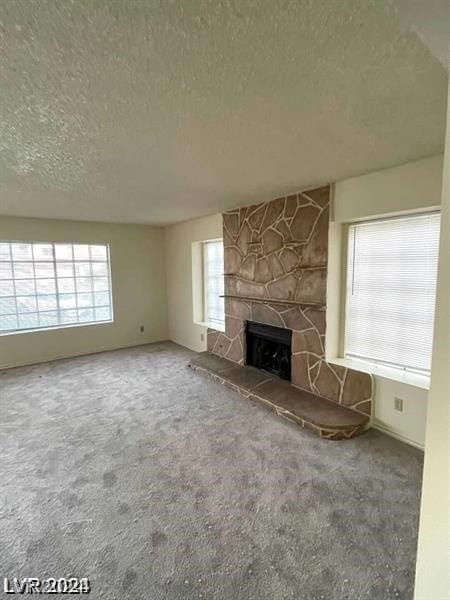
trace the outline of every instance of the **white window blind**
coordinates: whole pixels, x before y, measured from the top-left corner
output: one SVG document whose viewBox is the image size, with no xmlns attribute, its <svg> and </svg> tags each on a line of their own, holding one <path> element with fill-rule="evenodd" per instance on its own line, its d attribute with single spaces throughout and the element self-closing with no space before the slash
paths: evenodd
<svg viewBox="0 0 450 600">
<path fill-rule="evenodd" d="M 345 357 L 380 363 L 411 371 L 426 373 L 430 372 L 431 362 L 436 284 L 439 247 L 440 213 L 429 213 L 360 223 L 349 226 L 348 253 L 346 318 Z"/>
<path fill-rule="evenodd" d="M 112 320 L 112 309 L 108 244 L 46 243 L 0 241 L 0 333 L 4 333 L 47 328 L 62 327 Z"/>
<path fill-rule="evenodd" d="M 208 241 L 204 242 L 204 273 L 205 295 L 205 315 L 208 326 L 214 329 L 224 331 L 225 327 L 224 304 L 224 298 L 222 297 L 224 293 L 224 274 L 223 243 L 221 239 L 214 241 Z"/>
</svg>

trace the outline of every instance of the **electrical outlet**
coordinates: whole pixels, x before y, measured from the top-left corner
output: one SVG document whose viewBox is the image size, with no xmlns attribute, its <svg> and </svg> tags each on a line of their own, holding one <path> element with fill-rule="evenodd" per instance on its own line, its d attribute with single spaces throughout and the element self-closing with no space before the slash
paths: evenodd
<svg viewBox="0 0 450 600">
<path fill-rule="evenodd" d="M 140 331 L 141 333 L 144 332 L 144 327 L 142 324 L 140 327 Z"/>
<path fill-rule="evenodd" d="M 200 337 L 201 341 L 204 341 L 204 334 L 202 333 L 201 332 Z"/>
<path fill-rule="evenodd" d="M 398 397 L 394 397 L 394 409 L 401 412 L 403 411 L 403 399 Z"/>
</svg>

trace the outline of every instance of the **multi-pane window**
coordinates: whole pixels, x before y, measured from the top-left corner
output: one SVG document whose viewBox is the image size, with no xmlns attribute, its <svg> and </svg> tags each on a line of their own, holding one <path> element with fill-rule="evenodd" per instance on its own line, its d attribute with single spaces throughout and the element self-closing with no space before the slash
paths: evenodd
<svg viewBox="0 0 450 600">
<path fill-rule="evenodd" d="M 388 219 L 357 223 L 349 227 L 348 254 L 345 357 L 380 363 L 407 370 L 429 374 L 431 363 L 437 271 L 439 248 L 440 214 L 435 212 Z"/>
<path fill-rule="evenodd" d="M 0 333 L 49 328 L 108 321 L 112 321 L 112 309 L 108 244 L 87 244 L 40 242 L 0 242 Z"/>
<path fill-rule="evenodd" d="M 205 319 L 208 326 L 214 329 L 224 331 L 225 327 L 224 304 L 224 268 L 223 245 L 222 240 L 204 241 L 204 276 L 205 298 Z"/>
</svg>

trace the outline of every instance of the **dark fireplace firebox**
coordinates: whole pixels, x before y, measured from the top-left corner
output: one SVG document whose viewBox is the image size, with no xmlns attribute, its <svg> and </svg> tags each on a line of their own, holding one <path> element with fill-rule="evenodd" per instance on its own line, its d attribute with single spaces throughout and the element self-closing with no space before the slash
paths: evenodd
<svg viewBox="0 0 450 600">
<path fill-rule="evenodd" d="M 292 331 L 288 329 L 267 325 L 251 321 L 246 321 L 246 364 L 259 368 L 286 380 L 291 380 L 291 351 Z"/>
</svg>

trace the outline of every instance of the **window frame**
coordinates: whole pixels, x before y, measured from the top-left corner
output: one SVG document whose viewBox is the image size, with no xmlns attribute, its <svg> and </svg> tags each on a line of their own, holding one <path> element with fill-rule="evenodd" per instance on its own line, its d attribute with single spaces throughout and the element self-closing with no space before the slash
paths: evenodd
<svg viewBox="0 0 450 600">
<path fill-rule="evenodd" d="M 79 262 L 87 262 L 91 265 L 97 262 L 102 263 L 106 262 L 107 268 L 107 272 L 109 300 L 109 305 L 103 305 L 109 307 L 110 311 L 110 318 L 106 320 L 92 321 L 83 321 L 71 322 L 54 325 L 45 325 L 20 329 L 0 330 L 0 337 L 49 331 L 78 327 L 107 325 L 114 322 L 114 312 L 112 286 L 111 257 L 109 242 L 95 242 L 71 241 L 63 240 L 49 241 L 45 239 L 34 240 L 0 239 L 0 244 L 27 244 L 32 245 L 36 244 L 52 246 L 52 260 L 44 261 L 39 261 L 34 258 L 34 251 L 31 261 L 13 261 L 12 248 L 10 245 L 10 261 L 1 261 L 11 263 L 12 269 L 14 294 L 13 298 L 16 300 L 17 296 L 16 289 L 16 279 L 14 276 L 14 262 L 32 262 L 33 266 L 33 279 L 36 288 L 36 281 L 40 278 L 36 278 L 35 262 L 47 262 L 53 267 L 53 276 L 47 279 L 54 279 L 55 283 L 55 294 L 57 298 L 58 307 L 56 311 L 60 312 L 57 271 L 56 267 L 57 263 L 68 262 L 74 263 Z M 73 246 L 101 246 L 106 248 L 106 261 L 94 261 L 90 256 L 88 260 L 78 261 L 74 259 L 73 252 Z M 55 253 L 55 245 L 70 245 L 72 248 L 72 260 L 57 259 Z M 45 312 L 38 309 L 35 313 Z M 95 305 L 86 307 L 95 309 Z M 78 305 L 75 309 L 78 317 Z M 17 303 L 16 306 L 16 315 L 22 314 L 17 312 Z M 38 295 L 36 291 L 34 295 L 37 299 Z M 73 279 L 75 280 L 76 276 L 74 271 Z M 89 278 L 95 277 L 91 274 Z"/>
<path fill-rule="evenodd" d="M 429 388 L 430 371 L 424 369 L 422 370 L 374 359 L 364 358 L 354 356 L 347 354 L 347 343 L 348 325 L 347 320 L 348 301 L 349 255 L 350 233 L 351 227 L 360 224 L 391 221 L 436 214 L 440 216 L 442 211 L 438 208 L 429 208 L 418 211 L 410 211 L 399 214 L 394 214 L 358 220 L 342 224 L 342 245 L 341 254 L 342 258 L 340 306 L 339 331 L 339 357 L 329 360 L 334 364 L 353 368 L 401 382 L 409 383 L 425 389 Z"/>
</svg>

